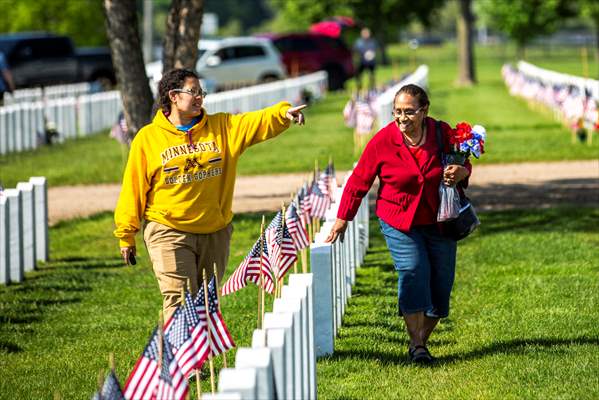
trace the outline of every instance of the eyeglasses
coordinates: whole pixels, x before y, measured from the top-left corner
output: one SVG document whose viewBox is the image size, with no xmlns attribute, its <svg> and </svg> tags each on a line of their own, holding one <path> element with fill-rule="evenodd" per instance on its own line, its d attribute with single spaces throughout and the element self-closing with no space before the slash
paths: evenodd
<svg viewBox="0 0 599 400">
<path fill-rule="evenodd" d="M 173 92 L 181 93 L 185 93 L 190 95 L 193 97 L 197 97 L 201 96 L 202 97 L 206 97 L 207 93 L 207 92 L 202 89 L 200 89 L 197 91 L 189 89 L 172 89 Z"/>
<path fill-rule="evenodd" d="M 397 118 L 401 117 L 403 115 L 402 114 L 409 118 L 411 118 L 415 117 L 417 113 L 421 111 L 424 107 L 421 107 L 415 110 L 409 109 L 406 110 L 396 109 L 392 110 L 392 115 Z"/>
</svg>

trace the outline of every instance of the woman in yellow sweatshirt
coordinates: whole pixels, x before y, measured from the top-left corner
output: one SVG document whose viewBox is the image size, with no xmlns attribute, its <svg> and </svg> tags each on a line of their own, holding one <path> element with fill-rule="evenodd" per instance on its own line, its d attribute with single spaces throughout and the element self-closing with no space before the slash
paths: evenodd
<svg viewBox="0 0 599 400">
<path fill-rule="evenodd" d="M 115 213 L 115 236 L 119 239 L 121 254 L 126 264 L 136 252 L 135 236 L 144 220 L 144 238 L 163 297 L 165 319 L 171 315 L 179 303 L 181 290 L 190 281 L 193 294 L 197 291 L 204 267 L 211 277 L 213 264 L 217 264 L 218 278 L 222 279 L 227 264 L 232 227 L 232 203 L 237 163 L 240 155 L 250 146 L 276 136 L 288 128 L 291 122 L 304 124 L 304 117 L 301 111 L 305 106 L 292 107 L 288 102 L 282 102 L 262 110 L 235 115 L 224 113 L 208 115 L 202 106 L 205 92 L 201 89 L 197 75 L 190 70 L 176 69 L 165 74 L 158 86 L 160 107 L 152 122 L 141 129 L 132 141 L 121 190 Z"/>
</svg>

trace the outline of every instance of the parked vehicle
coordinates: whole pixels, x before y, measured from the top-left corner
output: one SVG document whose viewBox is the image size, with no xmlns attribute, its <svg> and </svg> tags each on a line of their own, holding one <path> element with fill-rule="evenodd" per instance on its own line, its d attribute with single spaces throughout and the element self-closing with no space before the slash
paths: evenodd
<svg viewBox="0 0 599 400">
<path fill-rule="evenodd" d="M 281 61 L 279 53 L 270 41 L 266 39 L 253 37 L 235 37 L 222 39 L 201 39 L 198 45 L 199 51 L 196 71 L 202 80 L 211 84 L 218 90 L 267 82 L 285 78 L 287 74 Z M 156 84 L 162 76 L 162 60 L 146 64 L 146 70 L 150 79 Z"/>
<path fill-rule="evenodd" d="M 114 85 L 116 81 L 109 49 L 105 48 L 76 50 L 70 38 L 49 33 L 17 33 L 0 35 L 0 51 L 4 53 L 17 87 L 23 87 L 42 86 L 89 81 L 99 81 L 107 85 Z"/>
<path fill-rule="evenodd" d="M 280 53 L 288 72 L 292 76 L 324 70 L 329 74 L 329 89 L 333 90 L 342 89 L 346 81 L 354 75 L 352 52 L 341 39 L 314 33 L 292 33 L 279 35 L 268 35 Z"/>
</svg>

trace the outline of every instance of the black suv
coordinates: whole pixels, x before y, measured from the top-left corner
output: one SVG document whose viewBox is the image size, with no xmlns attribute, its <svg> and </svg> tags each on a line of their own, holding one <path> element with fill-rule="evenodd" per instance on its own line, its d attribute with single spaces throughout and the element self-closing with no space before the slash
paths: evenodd
<svg viewBox="0 0 599 400">
<path fill-rule="evenodd" d="M 104 84 L 115 84 L 115 76 L 109 49 L 105 48 L 76 50 L 70 38 L 47 33 L 18 33 L 12 34 L 0 35 L 0 50 L 5 56 L 17 87 L 45 86 L 49 85 L 87 81 L 100 81 Z"/>
</svg>

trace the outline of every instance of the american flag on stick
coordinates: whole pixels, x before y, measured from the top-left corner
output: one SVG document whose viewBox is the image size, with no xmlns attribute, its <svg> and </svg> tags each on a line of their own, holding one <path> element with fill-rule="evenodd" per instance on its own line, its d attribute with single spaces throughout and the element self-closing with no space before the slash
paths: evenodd
<svg viewBox="0 0 599 400">
<path fill-rule="evenodd" d="M 211 350 L 213 356 L 221 354 L 236 346 L 229 332 L 223 317 L 220 311 L 219 307 L 215 277 L 213 276 L 208 285 L 208 316 L 210 319 L 210 324 L 207 323 L 204 288 L 205 287 L 201 286 L 194 302 L 195 308 L 204 326 L 208 325 L 211 333 Z"/>
<path fill-rule="evenodd" d="M 320 175 L 318 181 L 318 186 L 321 191 L 333 201 L 334 199 L 335 190 L 337 187 L 336 173 L 332 159 L 331 159 L 328 164 L 324 171 Z"/>
<path fill-rule="evenodd" d="M 296 250 L 302 250 L 310 245 L 307 232 L 300 219 L 300 217 L 297 212 L 297 205 L 293 200 L 288 207 L 286 211 L 286 218 L 285 220 L 290 234 L 293 239 Z"/>
<path fill-rule="evenodd" d="M 301 218 L 302 223 L 305 229 L 311 222 L 311 205 L 309 188 L 307 183 L 305 182 L 299 190 L 297 195 L 298 203 L 298 212 Z"/>
<path fill-rule="evenodd" d="M 188 387 L 187 382 L 175 358 L 169 343 L 164 337 L 157 326 L 152 334 L 150 339 L 142 355 L 138 360 L 125 385 L 125 391 L 124 395 L 126 399 L 139 399 L 143 400 L 166 399 L 170 399 L 175 400 L 184 399 L 188 391 Z"/>
<path fill-rule="evenodd" d="M 286 225 L 283 217 L 283 213 L 280 210 L 273 219 L 265 231 L 266 238 L 270 257 L 270 264 L 278 280 L 282 279 L 285 274 L 297 260 L 297 251 L 292 237 Z"/>
<path fill-rule="evenodd" d="M 260 285 L 261 270 L 262 270 L 263 288 L 269 293 L 273 293 L 274 289 L 274 276 L 272 272 L 265 238 L 263 234 L 261 239 L 257 240 L 249 253 L 223 286 L 221 290 L 221 295 L 226 295 L 234 292 L 246 286 L 248 281 L 254 282 L 255 284 Z"/>
<path fill-rule="evenodd" d="M 166 341 L 172 346 L 174 354 L 183 374 L 188 377 L 192 374 L 195 369 L 200 369 L 208 357 L 209 347 L 207 330 L 206 325 L 201 323 L 201 318 L 194 304 L 194 300 L 189 291 L 185 291 L 184 299 L 183 303 L 179 306 L 173 315 L 165 325 L 164 329 Z"/>
<path fill-rule="evenodd" d="M 323 219 L 327 210 L 329 207 L 331 202 L 330 197 L 324 194 L 320 189 L 317 181 L 313 181 L 311 188 L 310 194 L 311 212 L 311 216 Z"/>
</svg>

